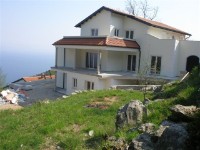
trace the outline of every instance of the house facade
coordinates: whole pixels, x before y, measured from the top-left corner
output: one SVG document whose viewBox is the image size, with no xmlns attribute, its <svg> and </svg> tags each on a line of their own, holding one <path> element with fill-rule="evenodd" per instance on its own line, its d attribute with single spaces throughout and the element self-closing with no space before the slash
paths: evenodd
<svg viewBox="0 0 200 150">
<path fill-rule="evenodd" d="M 193 67 L 199 64 L 200 50 L 200 42 L 186 40 L 192 35 L 188 33 L 162 23 L 138 17 L 103 6 L 75 26 L 81 28 L 81 36 L 66 36 L 52 44 L 56 47 L 55 62 L 55 66 L 51 68 L 56 71 L 56 88 L 63 91 L 66 95 L 78 90 L 106 89 L 116 85 L 129 85 L 136 84 L 138 77 L 138 73 L 148 67 L 147 71 L 150 77 L 174 80 L 183 72 L 191 71 Z"/>
</svg>

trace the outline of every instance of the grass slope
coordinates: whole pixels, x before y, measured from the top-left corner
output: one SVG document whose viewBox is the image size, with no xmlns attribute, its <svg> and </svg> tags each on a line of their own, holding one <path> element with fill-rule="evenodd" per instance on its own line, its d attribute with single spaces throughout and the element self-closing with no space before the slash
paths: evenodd
<svg viewBox="0 0 200 150">
<path fill-rule="evenodd" d="M 41 102 L 29 107 L 16 111 L 9 110 L 0 112 L 0 149 L 56 149 L 57 146 L 64 149 L 102 149 L 102 146 L 107 144 L 103 139 L 104 135 L 115 136 L 124 138 L 129 141 L 140 133 L 136 132 L 127 132 L 129 128 L 125 128 L 117 131 L 115 129 L 115 119 L 117 110 L 123 105 L 134 99 L 143 100 L 143 93 L 136 91 L 114 90 L 103 90 L 101 91 L 92 91 L 75 95 L 65 99 L 48 103 Z M 195 69 L 187 81 L 181 83 L 177 82 L 170 84 L 164 86 L 164 91 L 157 93 L 148 93 L 148 97 L 152 100 L 159 99 L 165 99 L 158 102 L 153 102 L 148 105 L 149 114 L 148 117 L 144 118 L 143 122 L 151 122 L 158 125 L 165 119 L 167 119 L 170 114 L 169 107 L 170 107 L 176 104 L 191 105 L 200 105 L 200 79 L 199 70 Z M 189 124 L 188 128 L 191 139 L 188 141 L 189 149 L 194 149 L 199 145 L 200 137 L 200 114 L 197 114 L 197 119 Z M 107 109 L 92 108 L 84 107 L 90 104 L 99 104 L 104 103 L 106 98 L 115 99 L 115 101 L 111 102 Z M 94 130 L 94 136 L 90 137 L 87 133 L 91 130 Z"/>
<path fill-rule="evenodd" d="M 115 133 L 115 119 L 116 113 L 119 107 L 127 103 L 132 99 L 142 99 L 143 95 L 139 92 L 133 91 L 109 90 L 101 90 L 103 91 L 89 92 L 79 94 L 57 101 L 51 102 L 46 104 L 41 102 L 29 107 L 17 111 L 13 111 L 9 110 L 0 112 L 0 149 L 46 149 L 51 148 L 53 149 L 57 146 L 67 149 L 90 149 L 88 148 L 96 149 L 100 148 L 103 141 L 103 135 L 107 134 L 111 135 Z M 95 101 L 100 101 L 107 97 L 113 97 L 114 95 L 117 99 L 108 109 L 90 108 L 84 107 L 88 104 Z M 94 136 L 89 138 L 88 134 L 89 130 L 94 130 Z"/>
</svg>

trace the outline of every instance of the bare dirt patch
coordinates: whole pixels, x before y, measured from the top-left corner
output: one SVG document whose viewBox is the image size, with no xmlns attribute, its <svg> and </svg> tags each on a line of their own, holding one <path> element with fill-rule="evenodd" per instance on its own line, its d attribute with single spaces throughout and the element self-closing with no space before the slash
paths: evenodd
<svg viewBox="0 0 200 150">
<path fill-rule="evenodd" d="M 108 109 L 114 102 L 115 102 L 119 99 L 118 98 L 117 96 L 112 96 L 114 97 L 109 97 L 99 98 L 94 100 L 90 103 L 87 105 L 85 106 L 91 108 Z"/>
<path fill-rule="evenodd" d="M 1 105 L 0 107 L 0 111 L 3 110 L 8 110 L 9 109 L 14 110 L 18 110 L 24 108 L 22 106 L 11 104 L 4 104 L 6 105 Z"/>
<path fill-rule="evenodd" d="M 73 123 L 72 128 L 71 130 L 76 133 L 80 132 L 80 131 L 82 127 L 80 126 L 82 125 L 74 124 Z"/>
<path fill-rule="evenodd" d="M 57 145 L 53 140 L 51 137 L 47 137 L 45 143 L 44 144 L 41 148 L 44 150 L 53 150 L 57 149 Z"/>
</svg>

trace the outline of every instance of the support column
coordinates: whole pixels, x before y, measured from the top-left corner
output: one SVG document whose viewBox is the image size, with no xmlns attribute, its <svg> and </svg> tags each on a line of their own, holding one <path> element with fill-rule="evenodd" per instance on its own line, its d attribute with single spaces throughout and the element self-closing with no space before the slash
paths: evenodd
<svg viewBox="0 0 200 150">
<path fill-rule="evenodd" d="M 102 56 L 101 51 L 98 51 L 98 55 L 97 64 L 97 74 L 100 74 L 101 72 L 101 54 Z"/>
<path fill-rule="evenodd" d="M 55 67 L 57 67 L 57 61 L 58 57 L 57 59 L 58 55 L 58 48 L 56 46 L 55 53 Z"/>
<path fill-rule="evenodd" d="M 76 55 L 77 53 L 77 49 L 74 49 L 74 64 L 73 69 L 76 69 L 77 59 Z"/>
</svg>

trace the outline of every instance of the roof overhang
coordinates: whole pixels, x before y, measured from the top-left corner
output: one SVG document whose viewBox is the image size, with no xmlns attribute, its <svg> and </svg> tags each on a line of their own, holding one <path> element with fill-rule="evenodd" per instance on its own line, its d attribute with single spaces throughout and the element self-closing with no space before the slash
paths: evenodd
<svg viewBox="0 0 200 150">
<path fill-rule="evenodd" d="M 123 52 L 121 51 L 126 52 L 138 52 L 139 50 L 140 49 L 128 48 L 115 47 L 105 46 L 93 46 L 77 45 L 54 45 L 57 47 L 65 48 L 74 49 L 89 50 L 100 51 L 98 50 L 105 51 L 116 51 Z"/>
<path fill-rule="evenodd" d="M 131 51 L 131 52 L 140 50 L 140 46 L 139 45 L 136 41 L 132 40 L 125 39 L 116 37 L 107 37 L 109 36 L 101 37 L 82 37 L 79 36 L 75 37 L 64 37 L 63 39 L 56 41 L 53 45 L 57 47 L 61 47 L 75 49 L 87 49 L 100 50 L 119 51 Z"/>
</svg>

